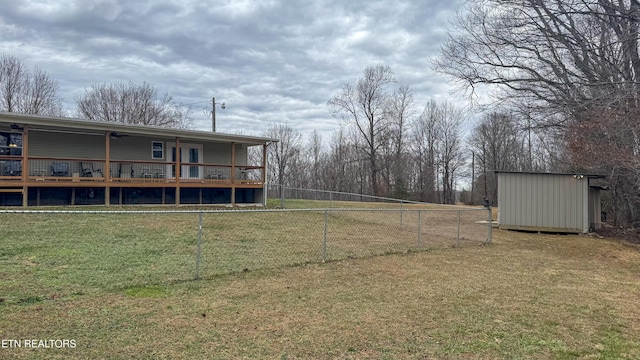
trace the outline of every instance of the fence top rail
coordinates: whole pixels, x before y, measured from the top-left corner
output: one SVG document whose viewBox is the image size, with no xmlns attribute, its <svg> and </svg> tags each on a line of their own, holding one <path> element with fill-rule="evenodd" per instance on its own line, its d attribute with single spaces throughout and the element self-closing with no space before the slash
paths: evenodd
<svg viewBox="0 0 640 360">
<path fill-rule="evenodd" d="M 400 209 L 396 208 L 392 209 L 350 208 L 306 208 L 304 209 L 246 209 L 228 210 L 218 209 L 162 210 L 42 210 L 14 209 L 0 209 L 0 213 L 33 214 L 152 214 L 201 213 L 259 213 L 280 212 L 284 213 L 299 212 L 394 212 L 402 211 L 406 213 L 415 212 L 458 212 L 487 211 L 487 208 L 464 208 L 454 209 L 450 208 L 442 209 Z"/>
<path fill-rule="evenodd" d="M 394 202 L 411 204 L 427 204 L 425 203 L 416 201 L 383 197 L 371 195 L 345 192 L 329 190 L 321 190 L 311 189 L 297 188 L 285 186 L 282 186 L 283 189 L 297 191 L 315 192 L 318 193 L 333 194 L 365 198 L 370 199 L 381 200 L 385 202 Z M 268 186 L 273 187 L 279 188 L 282 187 L 278 184 L 268 184 Z"/>
<path fill-rule="evenodd" d="M 301 192 L 319 193 L 340 195 L 353 197 L 357 197 L 376 200 L 380 200 L 377 202 L 384 202 L 406 204 L 431 205 L 436 205 L 446 207 L 458 207 L 461 205 L 451 204 L 431 203 L 411 200 L 392 198 L 363 194 L 345 192 L 329 190 L 322 190 L 299 188 L 290 187 L 286 186 L 282 186 L 278 184 L 268 183 L 267 186 L 271 188 L 289 190 Z"/>
</svg>

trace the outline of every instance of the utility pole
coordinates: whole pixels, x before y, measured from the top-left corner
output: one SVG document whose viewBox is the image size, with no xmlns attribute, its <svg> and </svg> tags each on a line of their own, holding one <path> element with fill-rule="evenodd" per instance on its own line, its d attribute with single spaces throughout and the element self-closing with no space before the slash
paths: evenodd
<svg viewBox="0 0 640 360">
<path fill-rule="evenodd" d="M 225 109 L 226 107 L 225 103 L 216 103 L 215 101 L 215 97 L 212 97 L 212 112 L 211 110 L 212 118 L 212 132 L 216 132 L 216 104 L 220 105 L 221 107 L 221 109 Z"/>
<path fill-rule="evenodd" d="M 212 97 L 212 113 L 211 111 L 212 117 L 212 132 L 216 132 L 216 123 L 215 106 L 215 97 Z"/>
</svg>

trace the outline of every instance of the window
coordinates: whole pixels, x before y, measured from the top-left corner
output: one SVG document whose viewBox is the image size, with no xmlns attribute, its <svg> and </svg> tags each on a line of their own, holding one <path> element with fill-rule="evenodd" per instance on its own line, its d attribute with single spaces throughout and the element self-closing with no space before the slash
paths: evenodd
<svg viewBox="0 0 640 360">
<path fill-rule="evenodd" d="M 22 156 L 22 133 L 0 133 L 0 155 L 5 155 Z"/>
<path fill-rule="evenodd" d="M 163 142 L 156 141 L 152 141 L 152 159 L 164 159 L 164 149 Z"/>
</svg>

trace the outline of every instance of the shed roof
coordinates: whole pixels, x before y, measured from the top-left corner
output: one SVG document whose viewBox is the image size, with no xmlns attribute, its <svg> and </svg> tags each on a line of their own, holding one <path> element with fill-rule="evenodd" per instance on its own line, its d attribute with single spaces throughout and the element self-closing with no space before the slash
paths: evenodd
<svg viewBox="0 0 640 360">
<path fill-rule="evenodd" d="M 495 173 L 519 174 L 526 174 L 543 175 L 547 175 L 570 176 L 583 176 L 589 178 L 605 178 L 607 175 L 597 174 L 592 174 L 579 172 L 567 173 L 552 173 L 544 172 L 522 171 L 510 171 L 498 170 L 494 170 Z"/>
<path fill-rule="evenodd" d="M 145 125 L 139 125 L 116 123 L 94 121 L 83 119 L 60 117 L 54 117 L 6 112 L 0 112 L 0 123 L 14 123 L 18 125 L 28 125 L 29 128 L 35 130 L 69 130 L 84 131 L 117 132 L 118 134 L 155 136 L 170 137 L 178 137 L 195 140 L 226 142 L 226 143 L 233 142 L 241 144 L 254 145 L 261 145 L 280 141 L 277 139 L 261 137 L 229 134 L 196 130 L 188 130 Z"/>
</svg>

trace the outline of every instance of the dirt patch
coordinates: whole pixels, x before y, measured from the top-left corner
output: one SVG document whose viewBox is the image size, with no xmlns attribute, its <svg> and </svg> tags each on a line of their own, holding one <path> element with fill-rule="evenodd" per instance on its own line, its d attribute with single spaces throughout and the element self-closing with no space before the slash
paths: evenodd
<svg viewBox="0 0 640 360">
<path fill-rule="evenodd" d="M 623 239 L 632 243 L 636 244 L 640 244 L 640 233 L 637 228 L 627 227 L 615 227 L 604 223 L 602 228 L 597 230 L 596 233 L 604 237 L 610 238 L 614 238 Z"/>
</svg>

